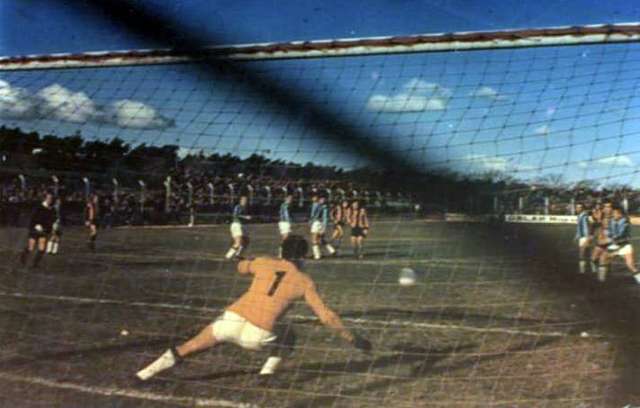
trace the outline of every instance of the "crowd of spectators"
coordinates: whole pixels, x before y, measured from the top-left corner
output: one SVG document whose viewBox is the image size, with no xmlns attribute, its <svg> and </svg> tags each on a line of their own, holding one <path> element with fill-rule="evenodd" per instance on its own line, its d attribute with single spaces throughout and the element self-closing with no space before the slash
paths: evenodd
<svg viewBox="0 0 640 408">
<path fill-rule="evenodd" d="M 575 205 L 579 203 L 592 207 L 597 203 L 608 201 L 620 206 L 629 213 L 637 213 L 640 208 L 640 192 L 627 187 L 613 188 L 586 188 L 582 187 L 572 188 L 560 187 L 556 188 L 532 185 L 527 188 L 509 192 L 501 195 L 497 205 L 501 211 L 507 213 L 565 215 L 573 215 L 575 211 Z"/>
<path fill-rule="evenodd" d="M 152 223 L 184 223 L 193 222 L 192 217 L 202 218 L 207 217 L 214 222 L 226 219 L 232 207 L 241 195 L 246 195 L 257 220 L 272 221 L 277 214 L 277 208 L 288 193 L 294 196 L 294 211 L 307 212 L 311 198 L 315 194 L 324 194 L 334 201 L 345 199 L 360 199 L 374 211 L 378 209 L 392 211 L 410 210 L 414 204 L 410 196 L 404 194 L 370 190 L 365 186 L 338 180 L 301 179 L 295 180 L 243 173 L 221 176 L 186 167 L 178 167 L 165 176 L 162 183 L 141 181 L 134 185 L 123 185 L 118 180 L 94 179 L 75 177 L 5 175 L 0 178 L 0 204 L 10 213 L 10 209 L 21 210 L 41 200 L 46 192 L 51 192 L 61 197 L 69 215 L 73 222 L 79 222 L 83 207 L 89 194 L 98 194 L 102 218 L 105 225 Z"/>
</svg>

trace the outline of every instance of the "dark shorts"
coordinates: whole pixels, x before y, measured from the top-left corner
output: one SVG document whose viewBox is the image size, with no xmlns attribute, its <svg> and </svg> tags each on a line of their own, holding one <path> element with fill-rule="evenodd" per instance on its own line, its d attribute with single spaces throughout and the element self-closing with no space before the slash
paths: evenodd
<svg viewBox="0 0 640 408">
<path fill-rule="evenodd" d="M 345 223 L 346 222 L 340 221 L 335 224 L 337 228 L 338 227 L 344 227 Z"/>
<path fill-rule="evenodd" d="M 351 236 L 354 237 L 366 237 L 365 229 L 364 229 L 360 227 L 352 227 L 351 232 Z"/>
<path fill-rule="evenodd" d="M 39 232 L 34 229 L 31 229 L 29 232 L 29 239 L 39 240 L 41 238 L 47 238 L 48 234 L 46 231 Z"/>
</svg>

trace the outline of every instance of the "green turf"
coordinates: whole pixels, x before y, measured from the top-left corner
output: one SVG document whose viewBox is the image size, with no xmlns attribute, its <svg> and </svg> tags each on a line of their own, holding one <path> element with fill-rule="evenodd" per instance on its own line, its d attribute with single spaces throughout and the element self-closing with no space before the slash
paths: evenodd
<svg viewBox="0 0 640 408">
<path fill-rule="evenodd" d="M 609 287 L 585 284 L 590 296 L 575 288 L 576 279 L 590 281 L 592 276 L 576 277 L 572 227 L 537 227 L 566 259 L 530 257 L 538 248 L 513 243 L 518 237 L 496 240 L 483 225 L 431 223 L 416 221 L 388 221 L 375 224 L 363 261 L 354 260 L 347 245 L 338 258 L 307 262 L 305 269 L 314 278 L 328 304 L 344 318 L 347 325 L 370 338 L 376 348 L 370 357 L 352 349 L 315 320 L 304 304 L 295 305 L 286 319 L 299 336 L 295 353 L 272 383 L 265 383 L 255 374 L 267 355 L 247 352 L 227 345 L 199 354 L 145 384 L 136 383 L 133 374 L 169 347 L 192 336 L 248 287 L 249 280 L 234 273 L 234 264 L 221 260 L 230 241 L 226 226 L 186 229 L 118 229 L 101 231 L 95 255 L 85 250 L 86 230 L 66 230 L 59 257 L 46 257 L 39 270 L 15 268 L 12 261 L 26 236 L 23 230 L 5 229 L 0 232 L 2 267 L 0 342 L 0 406 L 164 406 L 212 404 L 217 400 L 276 407 L 288 406 L 411 407 L 416 406 L 597 407 L 610 405 L 610 393 L 622 374 L 616 359 L 622 351 L 598 309 L 593 293 L 606 288 L 632 294 L 631 284 L 618 264 Z M 251 227 L 252 241 L 248 254 L 277 254 L 277 228 L 272 224 Z M 403 288 L 396 283 L 401 267 L 411 267 L 418 272 L 418 285 Z M 110 390 L 123 390 L 130 394 L 101 395 Z M 131 334 L 121 337 L 123 328 Z"/>
</svg>

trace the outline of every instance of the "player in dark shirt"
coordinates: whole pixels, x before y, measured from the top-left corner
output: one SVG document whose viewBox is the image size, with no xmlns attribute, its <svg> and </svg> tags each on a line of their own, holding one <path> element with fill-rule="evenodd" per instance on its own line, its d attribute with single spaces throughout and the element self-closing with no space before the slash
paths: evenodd
<svg viewBox="0 0 640 408">
<path fill-rule="evenodd" d="M 47 243 L 47 239 L 51 233 L 56 217 L 56 213 L 53 204 L 53 194 L 47 193 L 43 202 L 37 206 L 32 215 L 29 225 L 29 232 L 27 244 L 20 257 L 20 261 L 22 265 L 26 265 L 30 254 L 36 250 L 35 257 L 33 263 L 33 267 L 37 267 L 41 259 L 45 252 Z"/>
</svg>

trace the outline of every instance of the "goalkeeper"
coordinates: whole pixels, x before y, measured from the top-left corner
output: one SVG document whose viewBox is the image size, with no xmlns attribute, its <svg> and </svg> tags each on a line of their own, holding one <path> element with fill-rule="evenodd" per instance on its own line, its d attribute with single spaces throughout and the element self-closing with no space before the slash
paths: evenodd
<svg viewBox="0 0 640 408">
<path fill-rule="evenodd" d="M 53 204 L 53 194 L 47 193 L 43 202 L 37 206 L 32 215 L 29 225 L 29 232 L 27 245 L 20 256 L 20 261 L 23 266 L 27 265 L 28 258 L 31 253 L 36 252 L 33 262 L 33 268 L 37 267 L 45 252 L 47 244 L 47 237 L 51 234 L 53 225 L 56 219 L 56 213 Z"/>
<path fill-rule="evenodd" d="M 229 306 L 219 318 L 207 326 L 196 336 L 179 346 L 168 350 L 148 366 L 137 373 L 138 378 L 145 381 L 160 372 L 173 366 L 183 358 L 195 353 L 226 342 L 235 344 L 245 349 L 254 351 L 266 349 L 271 354 L 260 371 L 260 375 L 269 375 L 274 373 L 282 358 L 292 350 L 293 344 L 291 330 L 281 335 L 274 331 L 277 322 L 285 313 L 294 301 L 303 298 L 323 324 L 334 330 L 346 341 L 366 353 L 371 350 L 371 343 L 367 340 L 355 335 L 345 328 L 339 316 L 324 304 L 311 277 L 300 271 L 301 263 L 308 250 L 308 242 L 298 235 L 290 235 L 282 243 L 282 259 L 266 258 L 239 261 L 238 272 L 242 275 L 252 275 L 252 285 L 236 302 Z"/>
</svg>

